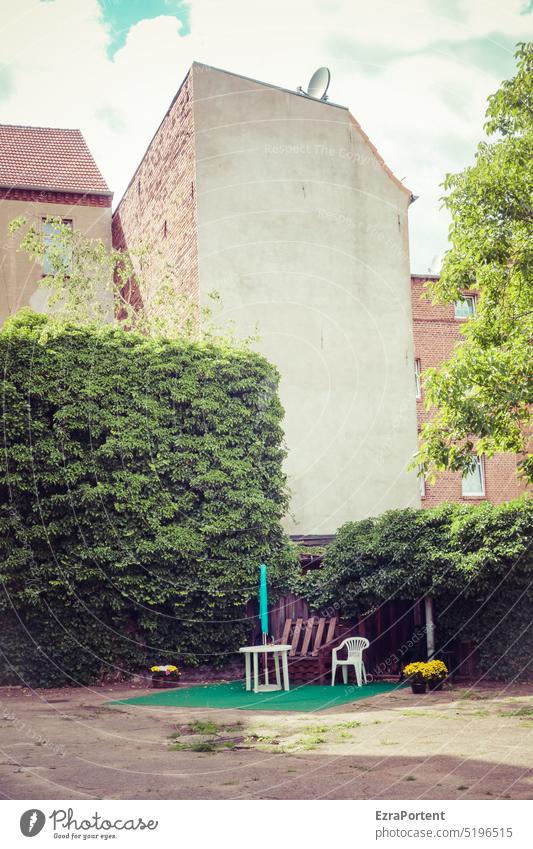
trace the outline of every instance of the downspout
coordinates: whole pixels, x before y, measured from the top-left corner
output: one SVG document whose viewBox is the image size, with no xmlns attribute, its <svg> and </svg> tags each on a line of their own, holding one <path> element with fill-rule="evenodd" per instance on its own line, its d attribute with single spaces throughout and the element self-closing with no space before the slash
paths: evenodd
<svg viewBox="0 0 533 849">
<path fill-rule="evenodd" d="M 433 598 L 430 596 L 426 596 L 424 600 L 425 604 L 426 637 L 427 647 L 427 655 L 428 661 L 432 659 L 435 653 L 435 632 L 434 613 Z"/>
</svg>

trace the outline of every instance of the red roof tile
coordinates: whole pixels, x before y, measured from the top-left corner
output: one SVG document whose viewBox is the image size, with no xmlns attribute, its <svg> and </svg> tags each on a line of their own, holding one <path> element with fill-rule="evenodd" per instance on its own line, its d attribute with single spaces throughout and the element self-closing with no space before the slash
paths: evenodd
<svg viewBox="0 0 533 849">
<path fill-rule="evenodd" d="M 95 194 L 110 192 L 79 130 L 7 125 L 0 125 L 0 186 L 12 188 L 17 187 L 44 189 Z"/>
</svg>

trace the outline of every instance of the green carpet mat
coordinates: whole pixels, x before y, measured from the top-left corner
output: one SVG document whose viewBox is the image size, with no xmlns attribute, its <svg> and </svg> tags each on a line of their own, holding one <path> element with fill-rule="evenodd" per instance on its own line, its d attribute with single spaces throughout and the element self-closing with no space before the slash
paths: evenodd
<svg viewBox="0 0 533 849">
<path fill-rule="evenodd" d="M 107 704 L 122 704 L 149 707 L 194 707 L 226 709 L 311 712 L 325 710 L 341 704 L 345 704 L 370 697 L 395 691 L 403 685 L 384 682 L 372 683 L 359 687 L 348 685 L 325 686 L 317 685 L 303 685 L 287 691 L 275 691 L 267 693 L 246 692 L 243 681 L 163 690 L 159 690 L 149 695 L 114 701 Z"/>
</svg>

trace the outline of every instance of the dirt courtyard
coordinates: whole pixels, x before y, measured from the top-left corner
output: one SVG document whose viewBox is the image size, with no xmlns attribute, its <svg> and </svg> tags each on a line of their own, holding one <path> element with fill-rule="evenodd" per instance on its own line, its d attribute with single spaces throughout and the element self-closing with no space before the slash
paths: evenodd
<svg viewBox="0 0 533 849">
<path fill-rule="evenodd" d="M 533 795 L 533 685 L 494 685 L 415 696 L 406 688 L 318 713 L 292 713 L 105 705 L 107 700 L 141 695 L 145 691 L 121 686 L 32 691 L 20 688 L 0 688 L 0 797 L 8 799 L 168 799 L 531 799 Z"/>
</svg>

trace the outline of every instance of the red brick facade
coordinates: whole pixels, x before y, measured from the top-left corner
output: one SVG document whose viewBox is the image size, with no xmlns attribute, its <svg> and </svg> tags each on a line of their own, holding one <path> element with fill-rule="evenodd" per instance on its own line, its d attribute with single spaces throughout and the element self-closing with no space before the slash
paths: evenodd
<svg viewBox="0 0 533 849">
<path fill-rule="evenodd" d="M 113 246 L 124 250 L 153 245 L 171 270 L 179 294 L 195 305 L 199 302 L 194 138 L 193 111 L 192 73 L 189 72 L 150 144 L 113 216 Z"/>
<path fill-rule="evenodd" d="M 454 318 L 454 305 L 438 306 L 432 305 L 430 300 L 421 299 L 425 281 L 432 279 L 430 275 L 425 276 L 411 276 L 415 357 L 419 360 L 421 372 L 430 367 L 435 367 L 450 357 L 456 344 L 461 341 L 462 336 L 460 332 L 461 320 Z M 517 457 L 513 454 L 499 454 L 490 459 L 484 458 L 485 486 L 485 497 L 462 496 L 461 474 L 448 472 L 441 475 L 433 486 L 426 483 L 422 503 L 422 507 L 431 507 L 444 501 L 475 503 L 486 500 L 495 503 L 507 501 L 517 497 L 525 490 L 517 478 Z M 422 397 L 417 400 L 417 418 L 419 427 L 432 416 L 424 407 L 424 391 L 422 387 L 421 393 Z"/>
</svg>

